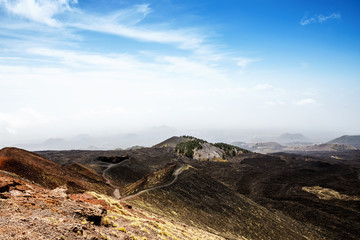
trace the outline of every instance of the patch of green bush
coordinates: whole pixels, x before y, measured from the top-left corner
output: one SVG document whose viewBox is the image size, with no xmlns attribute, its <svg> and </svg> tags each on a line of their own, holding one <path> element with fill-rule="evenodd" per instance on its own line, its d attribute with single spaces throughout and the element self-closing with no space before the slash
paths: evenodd
<svg viewBox="0 0 360 240">
<path fill-rule="evenodd" d="M 223 150 L 227 156 L 233 157 L 237 155 L 239 153 L 250 153 L 250 151 L 239 147 L 224 143 L 216 143 L 211 145 L 219 148 Z"/>
<path fill-rule="evenodd" d="M 201 149 L 203 148 L 201 144 L 202 143 L 206 143 L 206 141 L 204 140 L 193 137 L 187 136 L 182 136 L 182 137 L 191 139 L 192 140 L 188 141 L 177 144 L 175 150 L 179 153 L 187 157 L 192 158 L 194 154 L 194 150 L 197 149 Z"/>
<path fill-rule="evenodd" d="M 177 144 L 175 149 L 178 153 L 190 158 L 193 158 L 195 148 L 196 149 L 201 149 L 203 148 L 201 144 L 204 143 L 208 143 L 207 141 L 192 136 L 187 136 L 185 135 L 180 137 L 186 138 L 191 140 Z M 223 155 L 224 160 L 226 156 L 231 157 L 233 157 L 240 153 L 250 153 L 250 151 L 239 147 L 224 143 L 217 143 L 213 144 L 210 144 L 221 149 L 225 152 L 224 157 Z"/>
</svg>

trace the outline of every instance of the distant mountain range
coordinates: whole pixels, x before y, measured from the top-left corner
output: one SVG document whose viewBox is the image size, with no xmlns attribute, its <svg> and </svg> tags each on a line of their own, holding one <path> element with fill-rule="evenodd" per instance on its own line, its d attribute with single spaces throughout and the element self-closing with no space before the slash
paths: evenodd
<svg viewBox="0 0 360 240">
<path fill-rule="evenodd" d="M 308 139 L 308 138 L 303 135 L 299 133 L 292 134 L 291 133 L 287 133 L 280 135 L 277 139 L 276 138 L 277 142 L 286 144 L 287 143 L 291 143 L 306 142 L 308 143 L 312 141 Z"/>
<path fill-rule="evenodd" d="M 268 138 L 264 140 L 274 139 L 274 141 L 268 141 L 253 143 L 237 142 L 233 142 L 232 144 L 246 149 L 260 153 L 287 152 L 330 152 L 348 151 L 353 150 L 360 149 L 360 135 L 355 135 L 351 136 L 347 135 L 337 138 L 326 143 L 314 144 L 306 137 L 301 134 L 291 134 L 287 133 L 275 138 Z"/>
<path fill-rule="evenodd" d="M 130 148 L 134 146 L 151 146 L 155 142 L 159 142 L 169 136 L 179 134 L 179 130 L 169 127 L 163 126 L 145 129 L 136 133 L 122 133 L 109 135 L 99 136 L 93 136 L 86 134 L 81 134 L 74 137 L 66 138 L 49 138 L 42 142 L 26 143 L 13 144 L 13 146 L 33 151 L 42 150 L 69 150 L 73 149 L 82 150 L 109 150 L 123 148 Z"/>
<path fill-rule="evenodd" d="M 310 139 L 299 133 L 285 133 L 279 136 L 267 137 L 257 137 L 252 139 L 251 141 L 252 143 L 256 143 L 275 142 L 284 145 L 304 144 L 305 143 L 310 144 L 314 142 Z"/>
<path fill-rule="evenodd" d="M 73 149 L 82 150 L 97 150 L 128 149 L 133 147 L 138 148 L 141 146 L 150 146 L 155 142 L 160 142 L 156 147 L 166 146 L 171 147 L 175 147 L 180 140 L 176 138 L 171 138 L 163 142 L 160 141 L 170 135 L 175 135 L 180 131 L 173 128 L 162 126 L 163 127 L 150 128 L 136 134 L 117 134 L 105 136 L 91 136 L 86 134 L 82 134 L 71 138 L 50 138 L 42 142 L 27 144 L 13 144 L 13 146 L 29 150 L 69 150 Z M 239 141 L 233 142 L 231 144 L 248 150 L 263 153 L 270 153 L 284 151 L 331 151 L 350 150 L 354 148 L 360 149 L 360 135 L 345 135 L 328 142 L 314 144 L 312 140 L 300 133 L 285 133 L 281 135 L 272 137 L 259 137 L 255 138 L 250 142 Z M 320 145 L 325 143 L 329 145 Z"/>
<path fill-rule="evenodd" d="M 316 144 L 312 146 L 308 146 L 301 148 L 298 149 L 298 151 L 318 151 L 322 152 L 329 151 L 329 152 L 334 151 L 342 151 L 357 150 L 357 148 L 353 146 L 344 144 L 330 143 L 327 143 L 323 144 L 316 145 L 318 144 Z"/>
</svg>

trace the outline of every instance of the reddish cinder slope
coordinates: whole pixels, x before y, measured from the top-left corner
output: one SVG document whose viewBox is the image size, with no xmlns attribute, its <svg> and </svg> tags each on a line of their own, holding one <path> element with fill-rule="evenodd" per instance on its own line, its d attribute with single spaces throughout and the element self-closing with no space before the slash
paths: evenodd
<svg viewBox="0 0 360 240">
<path fill-rule="evenodd" d="M 66 185 L 70 193 L 82 192 L 89 190 L 101 193 L 111 194 L 113 190 L 109 185 L 107 185 L 101 176 L 97 174 L 96 176 L 93 174 L 89 176 L 86 176 L 77 172 L 79 168 L 69 167 L 64 167 L 33 153 L 17 148 L 3 148 L 0 152 L 0 170 L 14 173 L 21 177 L 29 180 L 48 188 L 55 188 L 61 186 Z"/>
</svg>

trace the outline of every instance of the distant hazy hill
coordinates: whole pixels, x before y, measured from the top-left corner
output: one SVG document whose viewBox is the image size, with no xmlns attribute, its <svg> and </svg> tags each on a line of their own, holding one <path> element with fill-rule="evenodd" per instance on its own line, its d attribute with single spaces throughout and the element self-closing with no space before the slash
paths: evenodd
<svg viewBox="0 0 360 240">
<path fill-rule="evenodd" d="M 322 144 L 316 145 L 316 144 L 312 146 L 304 147 L 304 151 L 343 151 L 356 150 L 358 149 L 353 146 L 344 144 L 330 143 L 324 143 L 326 144 Z"/>
<path fill-rule="evenodd" d="M 360 149 L 360 135 L 345 135 L 328 142 L 329 143 L 344 144 L 352 146 L 358 149 Z"/>
<path fill-rule="evenodd" d="M 246 142 L 238 141 L 234 142 L 232 142 L 231 145 L 237 146 L 240 147 L 245 146 L 248 144 Z"/>
<path fill-rule="evenodd" d="M 290 133 L 286 133 L 281 135 L 275 140 L 280 143 L 286 143 L 303 142 L 309 142 L 309 139 L 305 137 L 305 136 L 299 133 L 292 134 Z"/>
<path fill-rule="evenodd" d="M 143 146 L 136 145 L 128 148 L 125 149 L 128 150 L 136 150 L 141 149 L 146 147 Z M 117 150 L 122 150 L 118 148 L 119 149 L 114 149 Z"/>
<path fill-rule="evenodd" d="M 168 139 L 153 146 L 155 148 L 167 147 L 171 147 L 175 148 L 177 144 L 184 142 L 191 140 L 190 139 L 183 137 L 179 137 L 176 136 L 172 137 Z"/>
<path fill-rule="evenodd" d="M 284 149 L 284 146 L 276 142 L 264 142 L 262 143 L 258 143 L 251 145 L 251 150 L 260 153 L 267 153 L 276 152 L 280 151 Z"/>
<path fill-rule="evenodd" d="M 226 157 L 234 157 L 235 155 L 249 152 L 248 150 L 235 146 L 224 143 L 210 143 L 202 139 L 190 136 L 179 136 L 181 137 L 174 136 L 160 143 L 153 146 L 153 148 L 161 148 L 168 147 L 175 148 L 175 150 L 182 155 L 194 159 L 199 160 L 222 161 L 226 159 Z"/>
</svg>

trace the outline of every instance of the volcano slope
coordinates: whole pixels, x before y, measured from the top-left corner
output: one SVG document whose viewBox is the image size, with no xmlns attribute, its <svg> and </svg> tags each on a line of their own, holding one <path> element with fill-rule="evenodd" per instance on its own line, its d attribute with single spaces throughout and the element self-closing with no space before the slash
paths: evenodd
<svg viewBox="0 0 360 240">
<path fill-rule="evenodd" d="M 65 165 L 76 163 L 83 164 L 94 169 L 110 182 L 112 186 L 118 189 L 122 198 L 130 204 L 167 217 L 173 220 L 189 224 L 229 239 L 240 239 L 244 237 L 251 239 L 358 239 L 360 226 L 359 202 L 356 198 L 360 196 L 359 173 L 359 158 L 354 157 L 349 165 L 346 160 L 340 161 L 334 158 L 292 155 L 282 153 L 271 155 L 244 153 L 218 161 L 199 161 L 179 155 L 173 147 L 157 147 L 134 150 L 114 151 L 55 151 L 37 152 L 41 155 L 55 162 Z M 113 159 L 117 156 L 127 156 L 127 158 L 116 163 L 109 161 L 103 161 L 105 156 Z M 327 198 L 321 198 L 322 194 L 327 194 Z M 343 157 L 353 156 L 353 152 Z"/>
<path fill-rule="evenodd" d="M 120 202 L 111 197 L 93 192 L 88 192 L 68 195 L 66 187 L 57 188 L 52 190 L 33 183 L 14 174 L 4 171 L 0 171 L 0 239 L 13 240 L 40 239 L 53 240 L 73 239 L 86 240 L 101 240 L 119 239 L 123 240 L 138 239 L 175 239 L 184 240 L 195 239 L 224 240 L 224 238 L 184 224 L 175 222 L 171 220 L 135 207 L 130 206 L 124 202 Z"/>
<path fill-rule="evenodd" d="M 295 221 L 281 213 L 275 213 L 255 203 L 249 199 L 235 192 L 215 179 L 192 166 L 195 160 L 177 155 L 173 148 L 150 148 L 133 151 L 109 152 L 79 152 L 73 156 L 76 161 L 82 160 L 90 166 L 96 165 L 100 155 L 108 154 L 113 157 L 115 154 L 128 155 L 129 159 L 107 167 L 105 177 L 111 180 L 112 185 L 118 186 L 122 196 L 128 203 L 157 214 L 168 217 L 174 221 L 190 225 L 229 239 L 304 239 L 308 238 L 317 239 L 324 239 L 325 234 L 315 227 Z M 44 153 L 51 159 L 51 152 Z M 80 155 L 92 158 L 83 159 Z M 58 157 L 59 152 L 52 152 Z"/>
<path fill-rule="evenodd" d="M 95 190 L 100 193 L 110 194 L 114 191 L 112 187 L 106 184 L 102 176 L 91 169 L 81 164 L 76 163 L 65 166 L 61 166 L 36 154 L 21 149 L 13 148 L 5 148 L 0 150 L 0 170 L 13 173 L 23 178 L 34 182 L 48 188 L 54 188 L 66 185 L 68 189 L 69 193 L 75 193 L 87 191 L 93 191 Z"/>
<path fill-rule="evenodd" d="M 339 160 L 323 153 L 322 158 L 279 153 L 272 155 L 266 155 L 254 154 L 250 156 L 240 156 L 232 159 L 225 163 L 196 163 L 192 165 L 200 171 L 211 176 L 224 184 L 234 191 L 243 195 L 272 211 L 280 211 L 295 220 L 317 226 L 327 233 L 327 239 L 357 239 L 360 234 L 360 170 L 359 165 L 360 159 L 352 156 L 359 156 L 359 150 L 341 154 L 344 158 Z M 344 159 L 352 155 L 349 161 Z M 226 173 L 222 169 L 226 169 Z"/>
</svg>

